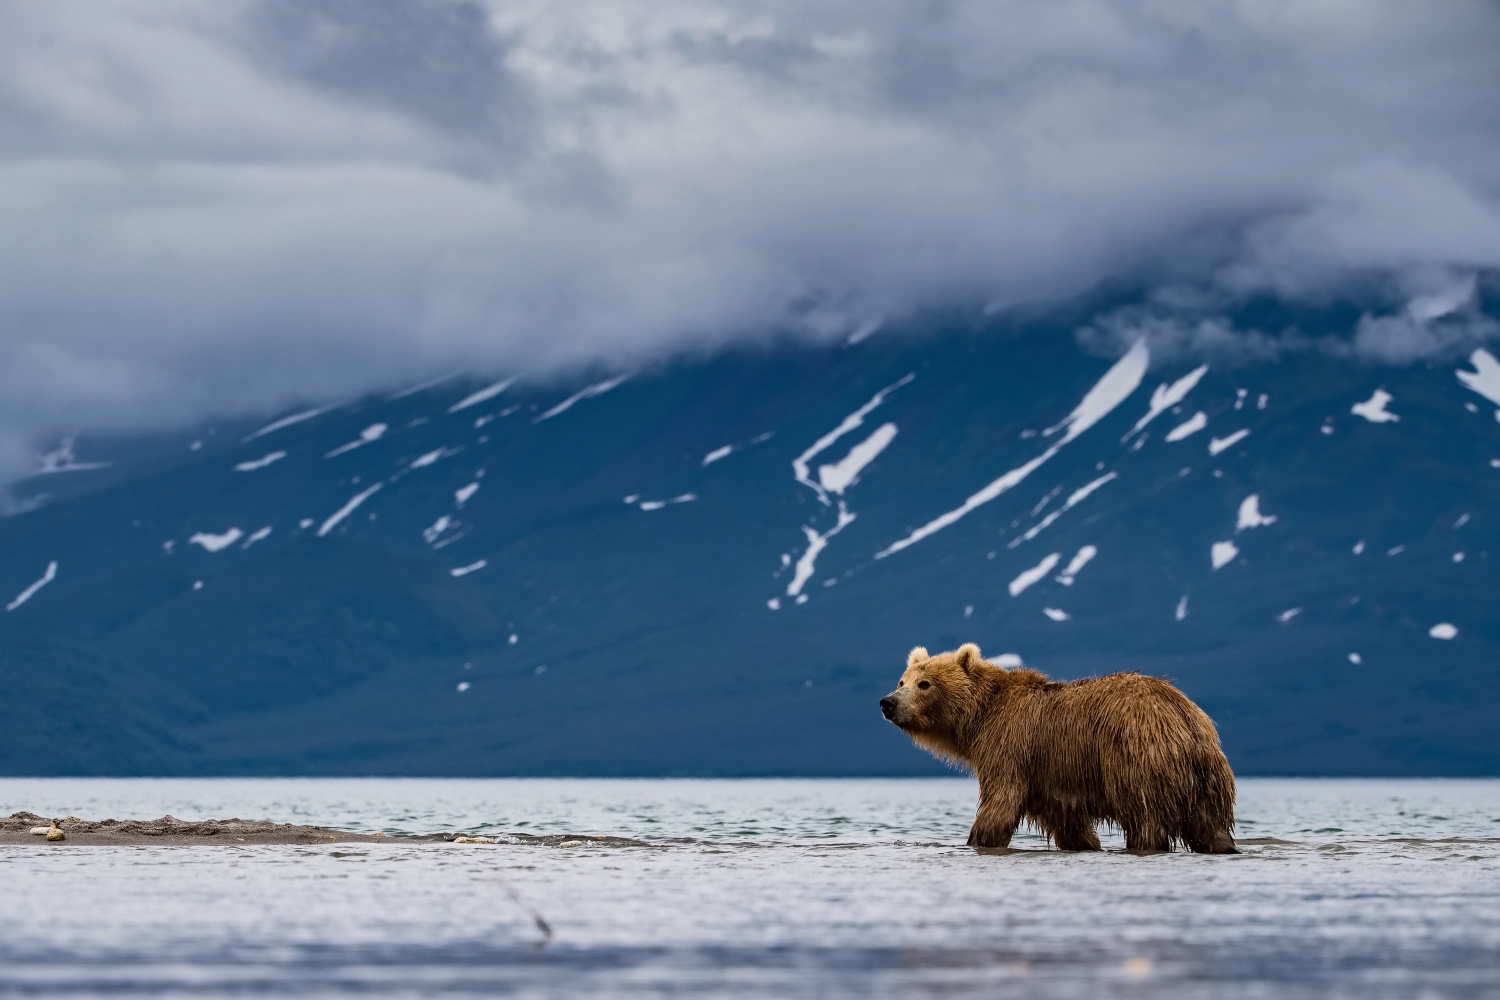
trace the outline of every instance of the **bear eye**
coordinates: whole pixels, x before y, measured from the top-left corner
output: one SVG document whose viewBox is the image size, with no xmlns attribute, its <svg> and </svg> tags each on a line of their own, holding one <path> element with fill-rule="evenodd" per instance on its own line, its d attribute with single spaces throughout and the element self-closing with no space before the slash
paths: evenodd
<svg viewBox="0 0 1500 1000">
<path fill-rule="evenodd" d="M 926 690 L 931 686 L 929 681 L 923 680 L 917 684 L 919 689 Z"/>
<path fill-rule="evenodd" d="M 898 681 L 898 688 L 904 686 L 904 680 L 900 681 Z"/>
</svg>

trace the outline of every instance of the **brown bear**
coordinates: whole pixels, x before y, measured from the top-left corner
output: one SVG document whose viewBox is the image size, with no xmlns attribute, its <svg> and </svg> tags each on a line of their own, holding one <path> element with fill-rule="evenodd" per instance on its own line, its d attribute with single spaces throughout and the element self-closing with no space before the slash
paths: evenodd
<svg viewBox="0 0 1500 1000">
<path fill-rule="evenodd" d="M 1130 850 L 1167 851 L 1179 842 L 1198 853 L 1233 853 L 1235 781 L 1210 718 L 1167 681 L 1133 672 L 1063 683 L 1026 668 L 1003 669 L 984 661 L 978 646 L 969 642 L 953 652 L 930 656 L 924 647 L 912 649 L 897 689 L 879 701 L 883 714 L 923 748 L 972 772 L 979 780 L 980 801 L 967 843 L 979 847 L 1006 847 L 1022 819 L 1046 833 L 1061 850 L 1100 850 L 1095 824 L 1102 820 L 1121 827 Z"/>
</svg>

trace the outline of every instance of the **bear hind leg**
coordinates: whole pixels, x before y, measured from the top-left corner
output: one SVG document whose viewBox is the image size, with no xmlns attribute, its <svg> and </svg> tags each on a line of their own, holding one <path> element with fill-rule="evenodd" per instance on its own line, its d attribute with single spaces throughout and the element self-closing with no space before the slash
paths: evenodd
<svg viewBox="0 0 1500 1000">
<path fill-rule="evenodd" d="M 1190 850 L 1196 853 L 1215 854 L 1227 854 L 1238 853 L 1232 831 L 1232 814 L 1228 821 L 1207 806 L 1200 804 L 1193 812 L 1187 823 L 1182 838 Z"/>
<path fill-rule="evenodd" d="M 1101 851 L 1101 844 L 1091 821 L 1070 818 L 1049 832 L 1057 848 L 1064 851 Z"/>
<path fill-rule="evenodd" d="M 1151 825 L 1125 826 L 1124 831 L 1127 851 L 1156 852 L 1167 852 L 1171 850 L 1171 838 L 1167 831 Z"/>
<path fill-rule="evenodd" d="M 1183 838 L 1190 850 L 1196 853 L 1213 854 L 1231 854 L 1238 853 L 1233 836 L 1228 830 L 1221 828 L 1201 827 L 1194 823 Z"/>
</svg>

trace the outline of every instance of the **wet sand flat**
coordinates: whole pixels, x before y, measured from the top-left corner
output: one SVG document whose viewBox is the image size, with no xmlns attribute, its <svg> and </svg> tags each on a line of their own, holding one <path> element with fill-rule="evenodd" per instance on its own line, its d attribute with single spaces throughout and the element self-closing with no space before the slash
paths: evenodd
<svg viewBox="0 0 1500 1000">
<path fill-rule="evenodd" d="M 82 780 L 0 782 L 20 826 L 54 816 L 247 816 L 306 824 L 250 823 L 268 839 L 237 841 L 227 822 L 141 821 L 98 826 L 133 839 L 86 848 L 82 819 L 63 844 L 11 832 L 0 847 L 0 995 L 60 997 L 349 998 L 393 997 L 826 998 L 1305 1000 L 1500 998 L 1500 781 L 1242 781 L 1239 855 L 1129 854 L 1117 832 L 1101 831 L 1105 852 L 1069 855 L 1024 832 L 1007 852 L 977 852 L 962 845 L 976 797 L 966 781 Z"/>
</svg>

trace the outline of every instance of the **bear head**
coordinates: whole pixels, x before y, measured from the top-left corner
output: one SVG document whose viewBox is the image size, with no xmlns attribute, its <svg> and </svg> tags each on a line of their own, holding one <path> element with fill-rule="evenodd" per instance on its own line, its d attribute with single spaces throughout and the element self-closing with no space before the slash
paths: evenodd
<svg viewBox="0 0 1500 1000">
<path fill-rule="evenodd" d="M 980 678 L 983 672 L 999 669 L 987 664 L 976 644 L 966 643 L 956 651 L 930 655 L 924 647 L 915 647 L 909 655 L 906 669 L 894 690 L 879 701 L 883 715 L 928 750 L 951 759 L 963 755 L 955 741 L 974 714 L 981 699 Z"/>
</svg>

